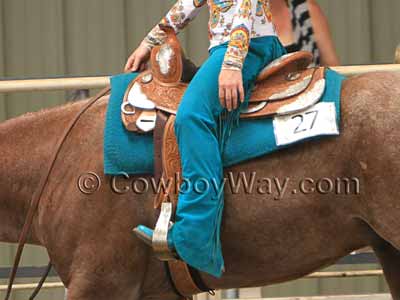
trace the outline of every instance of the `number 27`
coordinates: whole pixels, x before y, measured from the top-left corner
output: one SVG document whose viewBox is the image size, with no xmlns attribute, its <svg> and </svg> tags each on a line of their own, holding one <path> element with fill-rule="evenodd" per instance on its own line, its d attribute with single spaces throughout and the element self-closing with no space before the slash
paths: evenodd
<svg viewBox="0 0 400 300">
<path fill-rule="evenodd" d="M 299 123 L 298 124 L 294 131 L 294 134 L 296 134 L 313 129 L 316 120 L 318 116 L 318 110 L 314 110 L 316 111 L 310 111 L 300 115 L 296 115 L 292 117 L 293 121 L 295 119 L 299 119 Z M 305 127 L 301 129 L 301 128 L 304 123 L 304 119 L 308 116 L 309 116 L 313 118 L 309 128 Z"/>
</svg>

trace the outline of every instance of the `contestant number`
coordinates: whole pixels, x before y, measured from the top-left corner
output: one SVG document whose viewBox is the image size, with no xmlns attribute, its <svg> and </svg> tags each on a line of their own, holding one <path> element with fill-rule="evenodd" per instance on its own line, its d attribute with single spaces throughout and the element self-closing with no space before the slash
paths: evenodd
<svg viewBox="0 0 400 300">
<path fill-rule="evenodd" d="M 337 124 L 335 103 L 329 102 L 322 102 L 315 105 L 307 110 L 289 115 L 275 117 L 273 123 L 276 142 L 277 146 L 290 144 L 300 140 L 322 135 L 338 135 L 339 133 Z"/>
<path fill-rule="evenodd" d="M 292 116 L 292 120 L 298 124 L 295 128 L 293 133 L 295 134 L 299 134 L 306 131 L 311 130 L 313 129 L 316 122 L 318 115 L 318 111 L 316 110 L 312 110 L 314 111 L 310 111 L 303 114 L 299 114 Z"/>
</svg>

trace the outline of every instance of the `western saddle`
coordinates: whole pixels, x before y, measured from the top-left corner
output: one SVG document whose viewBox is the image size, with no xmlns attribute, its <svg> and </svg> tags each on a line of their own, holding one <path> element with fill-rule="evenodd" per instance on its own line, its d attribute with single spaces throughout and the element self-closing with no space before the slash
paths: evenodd
<svg viewBox="0 0 400 300">
<path fill-rule="evenodd" d="M 184 59 L 179 41 L 172 28 L 165 26 L 159 26 L 166 32 L 166 39 L 164 44 L 153 48 L 150 59 L 151 65 L 150 69 L 139 74 L 129 85 L 121 105 L 121 117 L 124 125 L 128 131 L 144 134 L 152 132 L 154 137 L 155 169 L 155 179 L 163 178 L 167 182 L 175 181 L 166 190 L 155 196 L 154 207 L 160 210 L 160 215 L 155 228 L 153 238 L 153 248 L 157 257 L 167 262 L 173 282 L 179 293 L 186 297 L 202 292 L 211 290 L 206 289 L 194 270 L 181 261 L 171 256 L 167 243 L 167 234 L 173 218 L 179 195 L 174 194 L 176 184 L 180 183 L 179 175 L 181 170 L 179 153 L 174 130 L 175 117 L 179 104 L 188 85 L 191 75 L 184 74 Z M 246 119 L 255 118 L 268 118 L 291 114 L 308 109 L 320 100 L 325 90 L 325 67 L 308 68 L 313 58 L 312 53 L 302 51 L 285 55 L 266 66 L 259 74 L 247 108 L 241 111 L 240 118 Z M 193 70 L 192 66 L 186 69 Z"/>
</svg>

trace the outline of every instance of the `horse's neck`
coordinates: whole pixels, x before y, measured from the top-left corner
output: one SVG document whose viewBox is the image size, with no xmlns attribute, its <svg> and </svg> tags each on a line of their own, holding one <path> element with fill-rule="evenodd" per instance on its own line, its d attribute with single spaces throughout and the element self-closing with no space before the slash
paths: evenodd
<svg viewBox="0 0 400 300">
<path fill-rule="evenodd" d="M 39 182 L 48 163 L 49 158 L 56 142 L 62 132 L 62 115 L 66 115 L 58 109 L 43 112 L 28 114 L 5 122 L 0 125 L 0 155 L 1 159 L 0 168 L 0 241 L 5 242 L 16 242 L 25 220 L 32 196 L 36 190 Z M 38 243 L 39 238 L 35 228 L 36 221 L 35 219 L 32 237 L 30 242 Z"/>
</svg>

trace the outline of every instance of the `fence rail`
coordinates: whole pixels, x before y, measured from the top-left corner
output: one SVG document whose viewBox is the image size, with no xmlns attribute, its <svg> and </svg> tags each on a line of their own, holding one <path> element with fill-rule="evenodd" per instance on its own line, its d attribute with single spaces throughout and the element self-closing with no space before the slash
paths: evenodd
<svg viewBox="0 0 400 300">
<path fill-rule="evenodd" d="M 367 264 L 379 264 L 379 263 L 374 253 L 370 252 L 363 252 L 361 253 L 357 253 L 346 256 L 336 262 L 336 265 L 344 265 Z M 40 278 L 47 268 L 47 266 L 24 266 L 19 268 L 17 274 L 17 278 Z M 8 279 L 10 274 L 11 268 L 7 267 L 0 267 L 0 279 Z M 54 269 L 52 269 L 49 275 L 51 277 L 57 276 L 57 275 Z M 321 273 L 326 274 L 329 272 L 318 272 Z M 342 274 L 344 272 L 338 272 L 338 274 Z M 340 277 L 344 277 L 347 275 L 341 275 Z M 371 272 L 376 272 L 375 270 Z"/>
<path fill-rule="evenodd" d="M 303 278 L 308 279 L 317 279 L 338 278 L 343 278 L 366 277 L 379 276 L 383 275 L 383 270 L 366 270 L 364 271 L 349 271 L 327 272 L 316 272 L 308 275 Z M 30 284 L 16 284 L 14 290 L 28 290 L 36 288 L 37 284 L 34 283 Z M 47 283 L 43 285 L 43 289 L 65 288 L 61 282 L 54 282 L 52 283 Z M 7 291 L 7 285 L 0 285 L 0 291 Z M 302 298 L 289 298 L 295 300 L 299 300 L 304 299 Z M 305 299 L 313 299 L 318 300 L 319 298 L 303 298 Z M 256 299 L 259 300 L 268 300 L 266 299 Z M 330 299 L 328 298 L 320 298 L 322 299 Z"/>
<path fill-rule="evenodd" d="M 81 77 L 59 78 L 35 79 L 28 79 L 6 80 L 0 80 L 0 93 L 28 92 L 45 91 L 69 90 L 86 89 L 90 89 L 103 88 L 109 84 L 109 76 L 103 76 L 101 77 Z"/>
<path fill-rule="evenodd" d="M 251 298 L 245 300 L 390 300 L 392 299 L 390 295 L 388 294 L 372 294 L 370 295 L 351 295 L 329 296 L 319 296 L 305 297 L 273 298 Z M 231 299 L 234 300 L 243 300 L 241 299 Z"/>
<path fill-rule="evenodd" d="M 36 288 L 37 287 L 37 283 L 30 283 L 28 284 L 17 284 L 13 285 L 13 291 L 21 291 L 32 290 Z M 53 283 L 45 283 L 42 287 L 42 289 L 47 289 L 64 288 L 64 287 L 63 283 L 59 282 L 55 282 Z M 8 285 L 0 285 L 0 292 L 4 292 L 8 290 L 7 289 Z"/>
<path fill-rule="evenodd" d="M 103 88 L 109 84 L 109 76 L 100 76 L 96 77 L 83 77 L 57 78 L 37 79 L 5 80 L 0 80 L 0 93 L 23 92 L 48 91 L 84 89 L 90 89 Z M 349 76 L 363 74 L 371 72 L 384 72 L 389 71 L 396 72 L 400 72 L 400 64 L 388 64 L 386 65 L 370 65 L 348 66 L 333 67 L 332 69 L 340 73 L 345 76 Z"/>
</svg>

